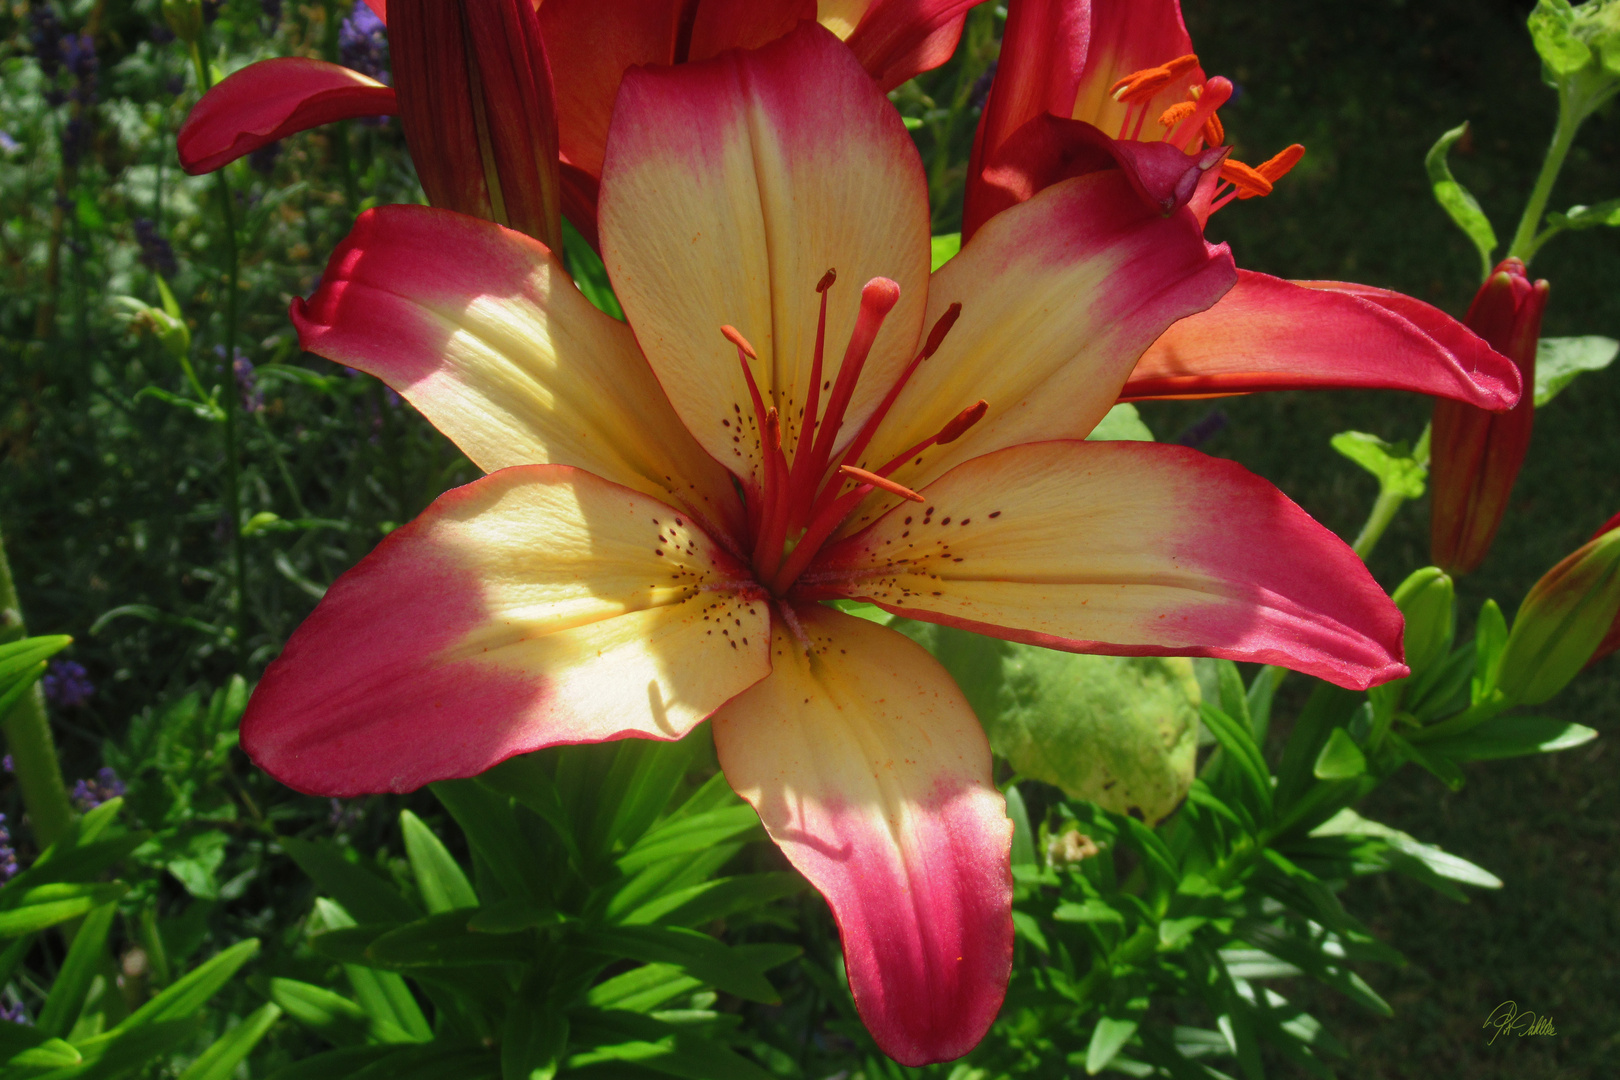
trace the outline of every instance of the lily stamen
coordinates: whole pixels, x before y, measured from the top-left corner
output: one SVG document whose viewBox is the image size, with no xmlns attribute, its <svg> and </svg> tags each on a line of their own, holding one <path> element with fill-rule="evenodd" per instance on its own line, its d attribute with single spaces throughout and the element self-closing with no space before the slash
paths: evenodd
<svg viewBox="0 0 1620 1080">
<path fill-rule="evenodd" d="M 884 476 L 851 465 L 839 465 L 839 472 L 848 476 L 862 484 L 881 489 L 911 501 L 920 502 L 926 501 L 922 495 Z"/>
</svg>

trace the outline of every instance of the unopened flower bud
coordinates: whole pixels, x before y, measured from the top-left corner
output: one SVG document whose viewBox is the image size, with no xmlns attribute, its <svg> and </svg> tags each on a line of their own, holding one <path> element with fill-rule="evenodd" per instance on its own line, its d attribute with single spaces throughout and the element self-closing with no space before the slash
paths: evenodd
<svg viewBox="0 0 1620 1080">
<path fill-rule="evenodd" d="M 494 221 L 535 237 L 555 251 L 561 251 L 560 188 L 556 115 L 551 73 L 533 3 L 528 0 L 391 0 L 388 9 L 389 47 L 403 128 L 418 175 L 430 204 Z"/>
<path fill-rule="evenodd" d="M 1598 535 L 1552 568 L 1527 594 L 1515 618 L 1501 662 L 1498 686 L 1512 703 L 1539 704 L 1556 694 L 1588 663 L 1613 630 L 1620 607 L 1620 517 L 1615 518 Z"/>
<path fill-rule="evenodd" d="M 1393 600 L 1405 617 L 1404 644 L 1405 660 L 1413 675 L 1420 675 L 1444 658 L 1449 652 L 1453 636 L 1453 607 L 1455 592 L 1452 579 L 1437 567 L 1430 566 L 1413 572 L 1394 592 Z"/>
<path fill-rule="evenodd" d="M 1467 326 L 1518 366 L 1526 390 L 1514 409 L 1499 414 L 1451 399 L 1438 399 L 1434 409 L 1431 442 L 1431 561 L 1454 576 L 1471 572 L 1484 561 L 1507 506 L 1508 499 L 1528 448 L 1533 420 L 1536 349 L 1548 292 L 1546 281 L 1531 282 L 1521 259 L 1505 259 L 1478 292 L 1465 320 Z"/>
<path fill-rule="evenodd" d="M 179 40 L 187 44 L 195 42 L 201 32 L 203 24 L 202 0 L 162 0 L 161 7 L 162 14 L 169 28 Z"/>
<path fill-rule="evenodd" d="M 160 308 L 153 307 L 133 297 L 116 297 L 116 302 L 123 310 L 118 313 L 118 317 L 127 323 L 130 330 L 138 334 L 151 334 L 170 355 L 177 359 L 181 359 L 189 355 L 191 344 L 190 330 L 182 319 L 172 316 Z"/>
</svg>

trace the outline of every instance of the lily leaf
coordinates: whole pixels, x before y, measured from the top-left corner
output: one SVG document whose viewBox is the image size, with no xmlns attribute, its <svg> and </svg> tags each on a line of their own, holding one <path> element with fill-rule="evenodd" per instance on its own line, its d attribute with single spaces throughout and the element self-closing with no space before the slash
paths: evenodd
<svg viewBox="0 0 1620 1080">
<path fill-rule="evenodd" d="M 1114 405 L 1087 437 L 1088 440 L 1143 441 L 1155 441 L 1153 434 L 1141 417 L 1136 407 L 1128 402 Z"/>
<path fill-rule="evenodd" d="M 951 233 L 932 237 L 931 244 L 931 270 L 936 271 L 959 252 L 961 245 L 961 233 Z"/>
<path fill-rule="evenodd" d="M 1410 499 L 1420 498 L 1424 491 L 1427 467 L 1416 460 L 1404 444 L 1392 444 L 1367 433 L 1348 431 L 1334 436 L 1331 441 L 1332 447 L 1342 455 L 1359 465 L 1378 479 L 1382 491 L 1398 494 Z"/>
<path fill-rule="evenodd" d="M 1550 213 L 1547 218 L 1550 227 L 1557 230 L 1572 229 L 1582 229 L 1603 226 L 1620 226 L 1620 199 L 1610 199 L 1594 206 L 1578 205 L 1563 213 Z"/>
<path fill-rule="evenodd" d="M 1475 197 L 1452 176 L 1447 158 L 1452 147 L 1467 134 L 1467 122 L 1444 133 L 1426 154 L 1425 165 L 1435 198 L 1442 208 L 1475 245 L 1482 262 L 1482 277 L 1488 277 L 1493 264 L 1493 255 L 1498 243 L 1493 227 Z"/>
<path fill-rule="evenodd" d="M 1551 75 L 1565 77 L 1577 73 L 1591 61 L 1591 50 L 1575 33 L 1576 16 L 1568 0 L 1540 0 L 1528 19 L 1528 27 L 1536 50 Z"/>
<path fill-rule="evenodd" d="M 1620 353 L 1620 341 L 1599 335 L 1587 335 L 1578 337 L 1542 339 L 1538 345 L 1535 379 L 1534 406 L 1539 409 L 1546 405 L 1583 372 L 1601 370 L 1609 366 Z"/>
<path fill-rule="evenodd" d="M 1192 783 L 1200 697 L 1191 662 L 1185 658 L 1117 657 L 1073 654 L 1006 642 L 935 624 L 898 619 L 892 625 L 928 648 L 953 675 L 985 727 L 993 749 L 1024 776 L 1059 786 L 1072 797 L 1089 800 L 1117 813 L 1140 812 L 1147 821 L 1160 821 L 1181 801 Z"/>
</svg>

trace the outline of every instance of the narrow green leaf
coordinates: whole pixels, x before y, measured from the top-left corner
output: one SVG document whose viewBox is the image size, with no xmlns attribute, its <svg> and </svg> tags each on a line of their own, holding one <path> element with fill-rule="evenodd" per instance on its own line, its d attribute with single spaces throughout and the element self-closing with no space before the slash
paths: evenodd
<svg viewBox="0 0 1620 1080">
<path fill-rule="evenodd" d="M 430 788 L 464 832 L 472 850 L 488 864 L 501 887 L 510 896 L 523 896 L 540 903 L 549 897 L 548 880 L 518 822 L 509 799 L 471 780 L 453 780 L 431 784 Z"/>
<path fill-rule="evenodd" d="M 807 886 L 802 876 L 792 872 L 771 872 L 716 879 L 660 896 L 630 912 L 622 921 L 626 925 L 655 923 L 680 926 L 698 926 L 742 912 L 759 908 L 803 890 Z"/>
<path fill-rule="evenodd" d="M 1402 756 L 1432 774 L 1451 790 L 1458 791 L 1464 786 L 1465 778 L 1458 764 L 1443 754 L 1434 752 L 1427 746 L 1421 747 L 1391 731 L 1388 736 L 1389 743 L 1399 751 Z"/>
<path fill-rule="evenodd" d="M 1480 255 L 1482 267 L 1482 279 L 1489 276 L 1493 265 L 1493 254 L 1499 242 L 1489 220 L 1473 195 L 1454 178 L 1449 167 L 1448 156 L 1451 149 L 1469 130 L 1466 122 L 1442 135 L 1426 154 L 1425 164 L 1434 195 L 1439 204 L 1472 242 Z"/>
<path fill-rule="evenodd" d="M 503 1023 L 501 1042 L 501 1064 L 502 1080 L 552 1080 L 568 1047 L 570 1026 L 567 1017 L 549 1001 L 548 986 L 541 980 L 531 979 L 514 998 Z"/>
<path fill-rule="evenodd" d="M 773 1075 L 722 1044 L 648 1016 L 619 1011 L 577 1014 L 570 1043 L 584 1051 L 572 1054 L 567 1061 L 568 1070 L 581 1069 L 591 1065 L 619 1062 L 690 1080 L 773 1080 Z"/>
<path fill-rule="evenodd" d="M 745 999 L 775 1005 L 781 998 L 758 968 L 740 963 L 739 950 L 729 948 L 709 936 L 690 930 L 672 927 L 635 926 L 606 929 L 581 933 L 572 938 L 578 948 L 647 963 L 672 963 L 719 989 Z"/>
<path fill-rule="evenodd" d="M 1137 1031 L 1146 1006 L 1144 999 L 1131 1004 L 1139 1006 L 1123 1015 L 1105 1015 L 1099 1018 L 1093 1030 L 1087 1051 L 1085 1066 L 1088 1075 L 1096 1075 L 1106 1067 Z"/>
<path fill-rule="evenodd" d="M 935 236 L 931 240 L 931 270 L 936 271 L 960 251 L 961 243 L 960 232 Z"/>
<path fill-rule="evenodd" d="M 1118 403 L 1111 408 L 1086 437 L 1089 441 L 1156 441 L 1153 433 L 1142 418 L 1136 406 L 1130 403 Z"/>
<path fill-rule="evenodd" d="M 351 962 L 343 966 L 355 994 L 355 999 L 370 1016 L 395 1025 L 420 1042 L 432 1039 L 432 1031 L 412 993 L 402 977 L 394 972 L 375 969 Z M 341 906 L 325 897 L 316 900 L 317 920 L 328 929 L 338 930 L 356 927 L 355 922 Z M 361 953 L 377 935 L 371 935 L 357 951 Z"/>
<path fill-rule="evenodd" d="M 421 917 L 421 912 L 379 875 L 345 857 L 343 848 L 329 841 L 307 841 L 284 836 L 279 842 L 283 849 L 316 884 L 320 892 L 333 898 L 357 920 L 364 923 L 409 922 Z"/>
<path fill-rule="evenodd" d="M 259 939 L 249 938 L 220 952 L 161 992 L 120 1023 L 114 1032 L 124 1031 L 141 1025 L 183 1020 L 192 1017 L 245 963 L 256 955 L 260 947 Z"/>
<path fill-rule="evenodd" d="M 1537 409 L 1544 407 L 1581 373 L 1606 369 L 1620 353 L 1620 341 L 1599 335 L 1541 339 L 1538 344 L 1535 375 L 1534 404 Z"/>
<path fill-rule="evenodd" d="M 358 1044 L 368 1042 L 405 1043 L 418 1041 L 396 1025 L 372 1016 L 360 1005 L 327 988 L 287 978 L 272 978 L 270 982 L 270 995 L 274 1003 L 294 1019 L 335 1045 Z"/>
<path fill-rule="evenodd" d="M 430 914 L 436 914 L 459 908 L 477 908 L 479 901 L 464 873 L 444 845 L 416 815 L 407 809 L 400 812 L 400 824 L 412 873 Z"/>
<path fill-rule="evenodd" d="M 738 804 L 665 823 L 647 832 L 615 863 L 623 873 L 631 874 L 662 860 L 683 857 L 760 828 L 758 814 L 747 804 Z"/>
<path fill-rule="evenodd" d="M 1033 834 L 1026 806 L 1016 784 L 1009 784 L 1005 793 L 1008 817 L 1013 822 L 1014 830 L 1011 851 L 1011 865 L 1035 867 L 1037 863 Z"/>
<path fill-rule="evenodd" d="M 525 933 L 505 934 L 479 933 L 468 930 L 468 923 L 477 909 L 458 909 L 430 916 L 382 934 L 370 943 L 365 953 L 368 962 L 389 967 L 454 967 L 528 963 L 534 956 L 533 936 Z"/>
<path fill-rule="evenodd" d="M 45 1069 L 79 1065 L 84 1059 L 78 1049 L 60 1038 L 48 1038 L 34 1046 L 17 1052 L 8 1058 L 4 1063 L 10 1069 Z"/>
<path fill-rule="evenodd" d="M 40 1013 L 37 1026 L 46 1036 L 67 1037 L 79 1016 L 93 979 L 102 960 L 109 931 L 117 914 L 117 904 L 107 903 L 96 909 L 81 924 Z"/>
<path fill-rule="evenodd" d="M 119 898 L 128 888 L 121 881 L 97 885 L 53 884 L 38 886 L 18 895 L 12 908 L 0 912 L 0 940 L 30 934 L 84 915 L 96 908 Z"/>
<path fill-rule="evenodd" d="M 1493 599 L 1487 599 L 1482 606 L 1476 625 L 1475 647 L 1476 651 L 1475 672 L 1472 690 L 1472 701 L 1477 704 L 1496 688 L 1501 657 L 1505 649 L 1509 634 L 1506 620 L 1500 608 Z"/>
<path fill-rule="evenodd" d="M 1200 714 L 1206 726 L 1220 743 L 1227 756 L 1226 767 L 1234 768 L 1243 779 L 1244 788 L 1250 795 L 1252 808 L 1264 819 L 1269 819 L 1272 810 L 1273 798 L 1269 771 L 1248 727 L 1240 723 L 1215 706 L 1205 703 L 1201 707 Z"/>
<path fill-rule="evenodd" d="M 1344 728 L 1335 728 L 1318 756 L 1313 772 L 1318 779 L 1329 780 L 1349 779 L 1364 774 L 1367 769 L 1365 757 L 1355 741 Z"/>
<path fill-rule="evenodd" d="M 1425 749 L 1459 762 L 1501 759 L 1560 751 L 1584 744 L 1597 737 L 1597 731 L 1583 725 L 1542 718 L 1517 716 L 1497 716 L 1485 721 L 1464 734 L 1425 743 Z"/>
<path fill-rule="evenodd" d="M 678 996 L 701 987 L 702 981 L 687 974 L 678 965 L 663 963 L 651 963 L 636 968 L 607 980 L 591 988 L 586 995 L 586 1003 L 595 1008 L 608 1009 L 620 1009 L 642 1012 L 649 1011 Z"/>
<path fill-rule="evenodd" d="M 1064 901 L 1059 904 L 1053 914 L 1055 921 L 1082 923 L 1113 923 L 1122 924 L 1126 921 L 1124 915 L 1101 899 L 1093 897 L 1079 903 Z"/>
<path fill-rule="evenodd" d="M 180 1075 L 179 1080 L 231 1080 L 240 1064 L 281 1016 L 281 1009 L 273 1003 L 266 1003 L 218 1039 L 206 1050 Z"/>
</svg>

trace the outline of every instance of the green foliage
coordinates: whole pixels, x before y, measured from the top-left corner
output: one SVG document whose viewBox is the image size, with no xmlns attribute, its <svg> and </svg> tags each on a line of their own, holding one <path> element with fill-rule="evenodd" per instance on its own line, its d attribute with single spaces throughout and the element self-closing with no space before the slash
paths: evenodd
<svg viewBox="0 0 1620 1080">
<path fill-rule="evenodd" d="M 1549 403 L 1581 373 L 1606 369 L 1620 353 L 1620 341 L 1598 335 L 1588 335 L 1579 337 L 1542 339 L 1538 344 L 1534 394 L 1534 406 L 1539 409 Z"/>
<path fill-rule="evenodd" d="M 1452 220 L 1473 243 L 1480 257 L 1482 279 L 1490 275 L 1498 240 L 1489 219 L 1473 194 L 1452 176 L 1448 159 L 1451 148 L 1468 134 L 1469 125 L 1465 123 L 1444 133 L 1428 152 L 1424 162 L 1435 199 Z"/>
<path fill-rule="evenodd" d="M 698 781 L 705 734 L 672 744 L 633 740 L 513 758 L 476 781 L 440 782 L 433 790 L 463 836 L 471 859 L 464 863 L 422 818 L 407 809 L 399 814 L 408 878 L 396 885 L 360 865 L 351 852 L 328 841 L 282 841 L 320 891 L 310 943 L 317 953 L 340 965 L 350 993 L 287 977 L 270 981 L 269 996 L 286 1014 L 333 1048 L 290 1067 L 287 1076 L 319 1075 L 364 1061 L 367 1069 L 436 1076 L 547 1077 L 611 1063 L 669 1076 L 763 1078 L 756 1041 L 736 1028 L 737 1015 L 715 1009 L 716 992 L 767 1005 L 782 1000 L 764 973 L 798 956 L 798 946 L 776 940 L 776 927 L 792 924 L 780 902 L 803 889 L 798 876 L 771 871 L 726 873 L 762 835 L 757 818 L 716 773 Z M 722 926 L 727 941 L 695 928 Z"/>
</svg>

